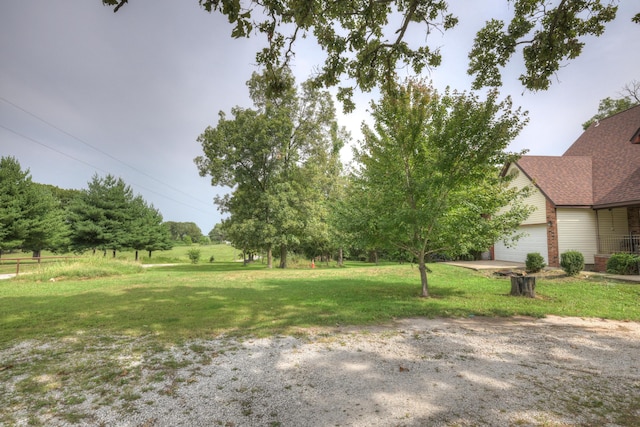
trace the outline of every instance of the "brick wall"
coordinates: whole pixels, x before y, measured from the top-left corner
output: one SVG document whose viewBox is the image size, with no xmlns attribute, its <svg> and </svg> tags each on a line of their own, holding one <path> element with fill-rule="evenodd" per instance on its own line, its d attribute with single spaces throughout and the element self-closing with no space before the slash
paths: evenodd
<svg viewBox="0 0 640 427">
<path fill-rule="evenodd" d="M 558 245 L 557 226 L 556 207 L 546 198 L 546 208 L 547 230 L 547 239 L 548 261 L 548 265 L 551 267 L 560 267 L 560 261 Z"/>
<path fill-rule="evenodd" d="M 594 256 L 595 263 L 594 267 L 594 271 L 599 272 L 606 272 L 606 265 L 610 257 L 610 255 L 605 255 L 599 254 Z"/>
</svg>

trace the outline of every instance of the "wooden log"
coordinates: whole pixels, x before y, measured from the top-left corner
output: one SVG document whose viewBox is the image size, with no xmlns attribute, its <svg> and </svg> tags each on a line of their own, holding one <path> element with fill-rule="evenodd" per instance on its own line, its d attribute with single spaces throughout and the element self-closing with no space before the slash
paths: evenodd
<svg viewBox="0 0 640 427">
<path fill-rule="evenodd" d="M 531 276 L 511 276 L 511 295 L 516 296 L 524 296 L 532 298 L 535 298 L 535 277 Z"/>
</svg>

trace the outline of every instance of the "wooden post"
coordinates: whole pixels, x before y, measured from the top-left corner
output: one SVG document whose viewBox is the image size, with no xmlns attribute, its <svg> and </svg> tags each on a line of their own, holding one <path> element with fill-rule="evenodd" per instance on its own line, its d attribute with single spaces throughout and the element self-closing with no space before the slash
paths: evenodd
<svg viewBox="0 0 640 427">
<path fill-rule="evenodd" d="M 524 296 L 532 298 L 535 298 L 535 277 L 531 276 L 511 276 L 511 296 Z"/>
</svg>

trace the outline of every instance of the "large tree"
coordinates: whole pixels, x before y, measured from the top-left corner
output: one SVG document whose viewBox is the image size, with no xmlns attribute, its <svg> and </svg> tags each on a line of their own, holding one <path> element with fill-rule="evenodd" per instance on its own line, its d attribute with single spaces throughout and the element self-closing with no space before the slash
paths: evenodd
<svg viewBox="0 0 640 427">
<path fill-rule="evenodd" d="M 202 232 L 196 223 L 192 222 L 180 222 L 168 221 L 165 223 L 170 232 L 171 238 L 176 241 L 183 241 L 187 237 L 193 242 L 199 242 L 202 237 Z"/>
<path fill-rule="evenodd" d="M 231 241 L 241 249 L 264 249 L 267 253 L 267 264 L 272 267 L 272 249 L 280 248 L 280 267 L 286 267 L 288 250 L 301 244 L 310 227 L 316 223 L 311 220 L 315 204 L 322 196 L 316 193 L 325 173 L 331 168 L 327 159 L 337 159 L 344 135 L 337 126 L 334 107 L 330 95 L 305 82 L 298 91 L 290 72 L 285 70 L 279 79 L 284 84 L 277 93 L 272 92 L 266 75 L 254 74 L 248 85 L 256 109 L 233 108 L 231 120 L 221 111 L 216 127 L 208 127 L 198 140 L 202 144 L 204 155 L 194 159 L 202 176 L 209 175 L 213 185 L 221 185 L 233 188 L 233 193 L 215 199 L 221 210 L 230 214 L 225 226 Z"/>
<path fill-rule="evenodd" d="M 276 89 L 281 88 L 280 74 L 274 71 L 286 67 L 295 53 L 295 41 L 300 38 L 313 36 L 326 54 L 323 66 L 318 69 L 315 85 L 327 87 L 342 84 L 338 92 L 338 98 L 344 101 L 346 110 L 353 108 L 351 100 L 354 86 L 366 91 L 383 83 L 392 83 L 397 68 L 408 64 L 417 75 L 426 67 L 436 67 L 441 61 L 440 50 L 421 37 L 418 44 L 412 43 L 406 35 L 414 29 L 422 30 L 426 37 L 435 30 L 445 31 L 457 25 L 458 18 L 449 13 L 449 4 L 443 0 L 328 1 L 324 0 L 299 1 L 295 0 L 197 0 L 206 11 L 224 14 L 234 27 L 230 35 L 235 38 L 248 37 L 256 31 L 266 38 L 267 46 L 256 54 L 257 63 L 275 72 L 271 76 L 271 86 Z M 523 85 L 530 90 L 547 89 L 555 72 L 567 61 L 580 56 L 587 37 L 603 35 L 606 24 L 617 18 L 617 0 L 506 0 L 512 5 L 513 17 L 507 22 L 492 18 L 477 34 L 469 56 L 470 62 L 468 72 L 475 76 L 475 87 L 501 84 L 501 67 L 505 65 L 520 48 L 526 69 L 520 77 Z M 129 0 L 102 0 L 103 4 L 113 6 L 115 12 Z M 640 24 L 640 12 L 631 19 Z"/>
<path fill-rule="evenodd" d="M 132 212 L 132 220 L 128 227 L 129 229 L 129 239 L 127 246 L 135 250 L 135 260 L 138 260 L 138 252 L 141 250 L 147 250 L 149 258 L 154 250 L 170 250 L 173 246 L 169 229 L 163 222 L 163 218 L 159 210 L 150 205 L 139 195 L 132 200 L 129 208 Z"/>
<path fill-rule="evenodd" d="M 69 219 L 72 230 L 72 248 L 79 252 L 89 249 L 112 250 L 115 256 L 116 251 L 126 246 L 129 237 L 128 226 L 133 219 L 130 207 L 134 197 L 132 189 L 120 178 L 109 175 L 103 178 L 96 174 L 88 184 L 88 188 L 82 192 L 81 196 L 73 201 L 69 207 Z"/>
<path fill-rule="evenodd" d="M 531 211 L 521 203 L 526 192 L 508 187 L 508 177 L 501 177 L 500 168 L 505 162 L 515 159 L 517 155 L 504 152 L 507 146 L 523 127 L 523 114 L 519 109 L 513 110 L 509 98 L 499 103 L 496 92 L 490 92 L 485 102 L 473 95 L 448 91 L 441 94 L 421 82 L 411 81 L 404 85 L 387 90 L 379 103 L 373 105 L 374 129 L 363 126 L 364 140 L 355 155 L 360 167 L 353 176 L 354 182 L 366 199 L 369 217 L 363 222 L 375 224 L 378 242 L 412 255 L 418 262 L 423 296 L 428 296 L 426 257 L 432 253 L 464 254 L 476 250 L 485 250 L 497 240 L 510 234 Z M 512 207 L 507 210 L 501 209 L 509 203 Z"/>
<path fill-rule="evenodd" d="M 64 214 L 59 201 L 54 197 L 47 187 L 32 182 L 29 170 L 23 171 L 18 161 L 12 157 L 1 157 L 0 162 L 0 251 L 17 249 L 32 251 L 34 257 L 40 256 L 40 252 L 45 249 L 52 250 L 60 249 L 65 246 L 65 241 L 68 231 L 64 218 Z"/>
</svg>

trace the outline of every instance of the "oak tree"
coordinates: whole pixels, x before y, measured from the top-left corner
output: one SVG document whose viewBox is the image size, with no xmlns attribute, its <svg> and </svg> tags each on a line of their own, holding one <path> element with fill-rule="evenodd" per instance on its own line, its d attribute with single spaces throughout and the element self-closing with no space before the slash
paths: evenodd
<svg viewBox="0 0 640 427">
<path fill-rule="evenodd" d="M 436 67 L 442 60 L 439 48 L 430 45 L 428 38 L 433 31 L 446 31 L 458 25 L 458 18 L 449 12 L 449 3 L 443 0 L 328 1 L 324 0 L 297 1 L 293 0 L 197 0 L 206 11 L 223 14 L 233 26 L 231 38 L 249 37 L 256 32 L 265 38 L 267 46 L 256 54 L 256 61 L 270 72 L 270 86 L 277 91 L 283 87 L 278 70 L 286 68 L 295 53 L 295 43 L 299 38 L 313 37 L 326 55 L 314 79 L 315 86 L 339 86 L 338 96 L 347 111 L 355 107 L 351 100 L 355 86 L 363 91 L 393 83 L 397 69 L 408 65 L 416 75 L 427 67 Z M 525 69 L 520 78 L 523 85 L 530 90 L 547 90 L 555 72 L 566 62 L 580 55 L 589 36 L 601 36 L 607 24 L 616 18 L 618 8 L 616 0 L 507 0 L 514 14 L 509 20 L 491 19 L 476 35 L 469 57 L 468 73 L 475 76 L 474 87 L 501 85 L 501 68 L 517 54 L 522 54 Z M 102 0 L 103 4 L 118 10 L 129 0 Z M 418 29 L 426 35 L 416 43 L 409 39 L 408 32 Z M 640 24 L 640 13 L 630 18 Z"/>
</svg>

